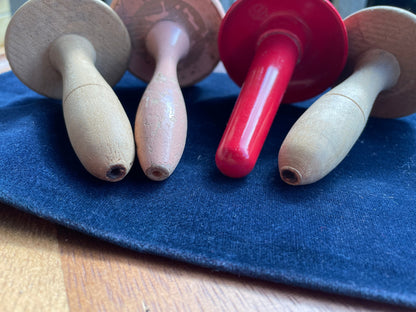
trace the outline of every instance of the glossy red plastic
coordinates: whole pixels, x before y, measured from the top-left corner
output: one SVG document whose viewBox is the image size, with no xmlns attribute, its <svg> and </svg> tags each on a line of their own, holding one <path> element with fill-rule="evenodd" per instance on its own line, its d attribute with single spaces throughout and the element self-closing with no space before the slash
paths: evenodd
<svg viewBox="0 0 416 312">
<path fill-rule="evenodd" d="M 345 26 L 339 14 L 329 1 L 321 0 L 239 0 L 233 4 L 224 18 L 220 29 L 218 42 L 221 59 L 230 77 L 242 88 L 216 153 L 216 164 L 220 171 L 227 176 L 236 178 L 243 177 L 250 173 L 254 167 L 281 101 L 289 103 L 305 100 L 319 94 L 334 83 L 340 74 L 346 62 L 348 46 Z"/>
</svg>

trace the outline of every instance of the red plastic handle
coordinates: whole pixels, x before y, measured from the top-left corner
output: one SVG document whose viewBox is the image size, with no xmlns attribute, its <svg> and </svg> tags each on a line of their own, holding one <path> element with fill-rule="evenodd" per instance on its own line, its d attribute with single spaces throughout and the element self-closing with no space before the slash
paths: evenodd
<svg viewBox="0 0 416 312">
<path fill-rule="evenodd" d="M 243 177 L 249 174 L 254 167 L 287 87 L 299 57 L 300 48 L 296 41 L 287 34 L 281 33 L 264 34 L 256 50 L 255 56 L 252 63 L 217 150 L 215 159 L 218 168 L 224 175 L 235 178 Z"/>
</svg>

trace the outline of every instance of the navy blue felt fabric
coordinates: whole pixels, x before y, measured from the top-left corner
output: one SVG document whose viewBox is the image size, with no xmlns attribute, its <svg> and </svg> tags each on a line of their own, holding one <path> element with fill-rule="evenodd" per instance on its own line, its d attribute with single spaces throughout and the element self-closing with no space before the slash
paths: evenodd
<svg viewBox="0 0 416 312">
<path fill-rule="evenodd" d="M 31 91 L 10 72 L 0 76 L 0 201 L 63 225 L 138 251 L 160 255 L 232 273 L 330 292 L 416 307 L 416 115 L 394 120 L 370 119 L 364 132 L 346 159 L 327 177 L 313 185 L 298 187 L 287 186 L 280 180 L 277 169 L 278 150 L 290 127 L 304 110 L 304 105 L 282 105 L 254 170 L 247 178 L 234 180 L 221 175 L 215 165 L 214 154 L 239 91 L 225 74 L 213 74 L 197 85 L 184 90 L 189 119 L 189 129 L 185 152 L 174 174 L 164 182 L 152 182 L 143 175 L 137 163 L 123 181 L 116 183 L 103 182 L 89 175 L 80 164 L 71 147 L 65 129 L 60 101 L 48 99 Z M 145 85 L 127 72 L 115 89 L 133 122 L 137 104 Z"/>
</svg>

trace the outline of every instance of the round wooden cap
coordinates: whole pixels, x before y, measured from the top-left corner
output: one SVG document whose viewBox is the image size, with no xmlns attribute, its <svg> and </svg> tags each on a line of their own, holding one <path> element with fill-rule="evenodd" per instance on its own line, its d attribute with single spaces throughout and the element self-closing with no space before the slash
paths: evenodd
<svg viewBox="0 0 416 312">
<path fill-rule="evenodd" d="M 228 73 L 235 83 L 242 86 L 254 57 L 259 40 L 263 36 L 275 32 L 284 33 L 298 39 L 300 45 L 301 55 L 295 69 L 284 96 L 283 101 L 288 103 L 304 100 L 321 93 L 337 80 L 344 67 L 347 57 L 347 39 L 346 30 L 342 18 L 329 1 L 311 0 L 282 0 L 278 1 L 262 0 L 241 0 L 234 3 L 225 16 L 222 23 L 219 34 L 219 46 L 220 56 Z"/>
<path fill-rule="evenodd" d="M 95 66 L 106 81 L 111 86 L 118 82 L 127 69 L 131 47 L 129 35 L 123 23 L 116 13 L 106 4 L 97 0 L 30 0 L 19 8 L 12 18 L 6 31 L 5 46 L 6 56 L 13 71 L 19 79 L 29 87 L 39 93 L 52 98 L 62 98 L 62 77 L 54 68 L 49 59 L 48 49 L 51 43 L 60 36 L 66 34 L 76 34 L 82 36 L 90 41 L 96 50 L 96 59 Z"/>
<path fill-rule="evenodd" d="M 147 51 L 145 44 L 145 38 L 152 27 L 158 22 L 164 20 L 172 21 L 177 23 L 184 27 L 190 39 L 190 52 L 179 62 L 177 70 L 178 74 L 178 80 L 181 86 L 189 86 L 201 80 L 211 73 L 219 61 L 219 55 L 217 45 L 217 35 L 224 12 L 219 0 L 151 0 L 138 0 L 134 1 L 128 0 L 115 0 L 111 5 L 125 23 L 130 34 L 132 45 L 132 53 L 129 68 L 130 72 L 139 78 L 147 82 L 151 80 L 155 69 L 155 62 L 153 58 Z"/>
<path fill-rule="evenodd" d="M 401 74 L 398 81 L 394 87 L 380 93 L 375 102 L 372 110 L 371 115 L 375 117 L 388 118 L 395 118 L 405 116 L 416 112 L 416 59 L 415 55 L 416 49 L 416 15 L 413 14 L 406 10 L 389 6 L 376 6 L 363 9 L 349 16 L 345 20 L 349 41 L 349 54 L 346 69 L 346 73 L 351 73 L 358 57 L 364 52 L 374 48 L 382 49 L 391 53 L 395 56 L 400 65 Z"/>
</svg>

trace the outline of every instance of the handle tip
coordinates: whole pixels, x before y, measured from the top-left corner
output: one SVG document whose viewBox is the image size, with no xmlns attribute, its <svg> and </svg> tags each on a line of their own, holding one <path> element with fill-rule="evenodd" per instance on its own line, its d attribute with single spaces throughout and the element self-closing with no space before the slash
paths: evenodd
<svg viewBox="0 0 416 312">
<path fill-rule="evenodd" d="M 154 181 L 162 181 L 166 179 L 170 176 L 172 172 L 165 167 L 161 166 L 151 166 L 145 170 L 145 175 L 150 179 Z"/>
<path fill-rule="evenodd" d="M 257 159 L 253 159 L 246 151 L 236 149 L 218 148 L 215 158 L 216 164 L 218 169 L 225 175 L 232 178 L 241 178 L 247 176 L 253 169 Z"/>
<path fill-rule="evenodd" d="M 281 168 L 280 169 L 280 174 L 281 178 L 285 183 L 296 186 L 297 185 L 301 185 L 303 184 L 302 179 L 302 174 L 296 169 L 290 166 L 286 166 Z"/>
<path fill-rule="evenodd" d="M 126 167 L 124 165 L 118 164 L 110 167 L 110 168 L 106 173 L 106 180 L 112 182 L 116 182 L 122 180 L 126 175 L 128 171 Z"/>
</svg>

